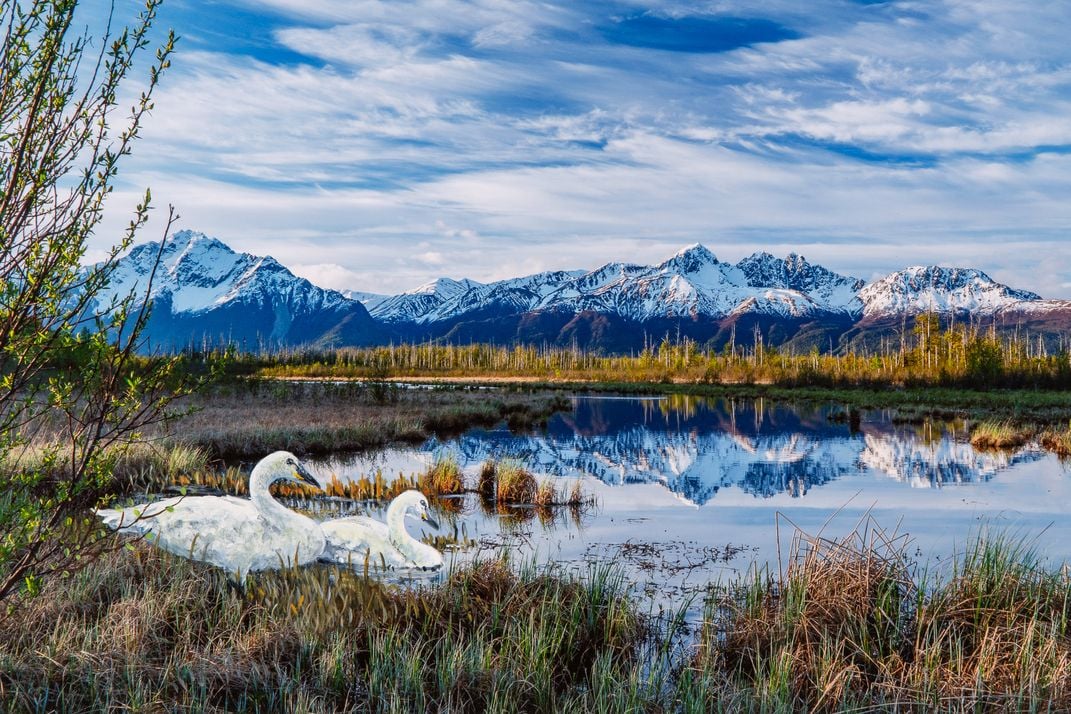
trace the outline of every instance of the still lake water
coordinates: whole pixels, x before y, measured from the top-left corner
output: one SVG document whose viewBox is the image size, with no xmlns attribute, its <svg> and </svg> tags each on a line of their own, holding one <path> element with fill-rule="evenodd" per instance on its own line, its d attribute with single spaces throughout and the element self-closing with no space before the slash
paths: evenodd
<svg viewBox="0 0 1071 714">
<path fill-rule="evenodd" d="M 342 460 L 320 460 L 311 464 L 321 477 L 358 478 L 381 470 L 386 477 L 421 472 L 438 458 L 452 455 L 474 483 L 480 465 L 489 458 L 517 460 L 540 478 L 553 478 L 565 489 L 579 479 L 599 505 L 580 514 L 562 508 L 549 518 L 528 508 L 489 514 L 473 496 L 464 498 L 456 514 L 445 513 L 444 530 L 462 532 L 474 544 L 447 556 L 456 560 L 508 549 L 521 560 L 556 561 L 581 570 L 593 562 L 610 560 L 623 568 L 638 594 L 650 596 L 653 605 L 674 604 L 712 581 L 725 580 L 757 564 L 778 567 L 778 517 L 783 558 L 794 523 L 805 531 L 835 537 L 848 534 L 868 513 L 880 527 L 910 534 L 909 553 L 930 566 L 939 566 L 983 528 L 995 529 L 1030 540 L 1054 565 L 1071 559 L 1071 474 L 1057 458 L 1033 447 L 1014 452 L 979 452 L 968 444 L 966 426 L 960 422 L 895 423 L 890 412 L 864 411 L 858 424 L 830 420 L 842 410 L 834 406 L 795 407 L 761 400 L 729 401 L 680 396 L 652 398 L 575 396 L 572 411 L 556 414 L 540 433 L 518 434 L 505 429 L 472 430 L 457 438 Z"/>
</svg>

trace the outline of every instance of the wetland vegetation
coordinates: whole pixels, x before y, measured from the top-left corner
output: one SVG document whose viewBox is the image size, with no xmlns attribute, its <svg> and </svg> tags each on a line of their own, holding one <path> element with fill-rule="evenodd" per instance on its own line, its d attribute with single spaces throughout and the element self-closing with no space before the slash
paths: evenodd
<svg viewBox="0 0 1071 714">
<path fill-rule="evenodd" d="M 19 616 L 0 619 L 0 699 L 5 709 L 27 711 L 167 710 L 288 711 L 741 711 L 834 711 L 887 708 L 916 711 L 1055 711 L 1071 706 L 1071 586 L 1065 572 L 1047 570 L 1024 544 L 981 533 L 952 564 L 939 572 L 924 570 L 905 556 L 905 542 L 870 526 L 838 541 L 798 536 L 785 573 L 763 570 L 707 588 L 703 620 L 691 625 L 675 614 L 644 612 L 631 600 L 621 575 L 608 565 L 577 574 L 492 560 L 459 567 L 441 586 L 414 590 L 387 586 L 344 568 L 328 567 L 257 574 L 239 594 L 220 572 L 139 544 L 104 556 L 77 574 L 57 581 L 47 597 L 30 600 Z"/>
</svg>

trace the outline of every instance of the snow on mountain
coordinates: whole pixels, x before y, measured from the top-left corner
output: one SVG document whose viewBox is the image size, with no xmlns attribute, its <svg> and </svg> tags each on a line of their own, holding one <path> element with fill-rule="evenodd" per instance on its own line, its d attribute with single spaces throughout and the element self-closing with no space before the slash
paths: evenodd
<svg viewBox="0 0 1071 714">
<path fill-rule="evenodd" d="M 928 266 L 914 266 L 891 274 L 866 286 L 859 291 L 859 299 L 863 302 L 863 316 L 913 314 L 934 312 L 943 314 L 965 312 L 977 314 L 989 314 L 1024 301 L 1040 301 L 1040 296 L 1028 291 L 1014 289 L 996 282 L 984 272 L 974 269 Z"/>
<path fill-rule="evenodd" d="M 766 252 L 758 252 L 738 262 L 737 266 L 745 275 L 750 286 L 758 288 L 775 288 L 797 291 L 806 295 L 822 308 L 833 312 L 860 313 L 862 306 L 857 293 L 866 285 L 863 280 L 838 274 L 821 266 L 811 264 L 802 256 L 792 253 L 782 260 Z"/>
<path fill-rule="evenodd" d="M 341 290 L 339 293 L 348 299 L 357 301 L 364 305 L 366 309 L 370 310 L 380 303 L 392 297 L 391 295 L 353 290 Z"/>
<path fill-rule="evenodd" d="M 500 313 L 519 313 L 536 310 L 570 313 L 593 311 L 639 321 L 661 318 L 696 317 L 718 318 L 746 312 L 795 317 L 827 313 L 858 314 L 861 305 L 856 294 L 863 282 L 813 265 L 794 254 L 783 260 L 768 254 L 756 254 L 735 265 L 721 262 L 705 247 L 695 243 L 655 267 L 612 262 L 592 271 L 557 271 L 485 284 L 444 279 L 372 306 L 372 315 L 386 322 L 427 324 L 494 310 Z"/>
<path fill-rule="evenodd" d="M 280 345 L 331 344 L 361 345 L 392 339 L 429 339 L 451 334 L 450 340 L 579 341 L 610 349 L 628 349 L 647 336 L 629 326 L 666 330 L 667 319 L 684 325 L 692 339 L 707 340 L 718 330 L 749 316 L 768 326 L 792 320 L 796 329 L 832 330 L 823 339 L 831 340 L 861 318 L 868 323 L 883 317 L 927 312 L 964 313 L 1033 324 L 1052 331 L 1071 320 L 1071 302 L 1042 301 L 1036 294 L 1002 285 L 976 269 L 913 266 L 870 283 L 836 273 L 793 253 L 783 259 L 761 251 L 734 264 L 721 261 L 705 246 L 695 243 L 655 266 L 610 262 L 594 270 L 551 271 L 488 283 L 441 278 L 399 295 L 324 290 L 296 276 L 272 258 L 236 252 L 217 239 L 192 231 L 179 231 L 165 242 L 150 296 L 154 303 L 150 336 L 163 346 L 180 347 L 196 342 L 222 341 Z M 146 289 L 159 244 L 139 245 L 120 261 L 104 301 Z"/>
<path fill-rule="evenodd" d="M 459 281 L 446 278 L 440 278 L 401 294 L 378 301 L 370 310 L 373 317 L 388 322 L 413 322 L 420 323 L 432 321 L 443 305 L 458 297 L 483 286 L 478 282 L 466 279 Z"/>
<path fill-rule="evenodd" d="M 148 298 L 154 304 L 147 335 L 157 346 L 183 347 L 194 342 L 251 341 L 276 345 L 308 344 L 317 342 L 363 344 L 378 335 L 378 328 L 362 305 L 336 291 L 319 288 L 307 280 L 296 276 L 273 258 L 238 253 L 219 240 L 194 231 L 184 230 L 172 234 L 161 248 L 158 243 L 139 244 L 118 262 L 107 290 L 98 297 L 98 304 L 107 305 L 114 299 L 132 294 L 140 301 L 153 278 Z M 161 261 L 151 275 L 158 253 Z"/>
</svg>

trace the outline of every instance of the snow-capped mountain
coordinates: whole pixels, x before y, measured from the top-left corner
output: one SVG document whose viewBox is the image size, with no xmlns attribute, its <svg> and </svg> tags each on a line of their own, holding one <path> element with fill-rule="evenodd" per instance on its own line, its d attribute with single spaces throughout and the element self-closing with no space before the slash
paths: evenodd
<svg viewBox="0 0 1071 714">
<path fill-rule="evenodd" d="M 1022 302 L 1041 301 L 1040 295 L 1027 291 L 1014 289 L 996 282 L 985 273 L 974 269 L 915 266 L 891 274 L 862 288 L 859 293 L 865 316 L 934 313 L 961 313 L 988 314 L 1013 307 Z"/>
<path fill-rule="evenodd" d="M 469 280 L 459 281 L 443 279 L 372 306 L 372 315 L 383 322 L 428 324 L 461 318 L 472 313 L 546 311 L 561 313 L 597 312 L 636 321 L 667 318 L 723 318 L 738 311 L 796 317 L 826 313 L 855 314 L 861 309 L 857 293 L 863 281 L 837 274 L 794 255 L 782 260 L 760 252 L 735 265 L 719 261 L 706 247 L 698 244 L 687 247 L 657 266 L 610 263 L 592 271 L 558 271 L 484 284 Z"/>
<path fill-rule="evenodd" d="M 231 343 L 244 344 L 247 348 L 310 345 L 370 344 L 381 340 L 381 331 L 362 304 L 335 291 L 321 289 L 303 278 L 299 278 L 273 258 L 235 252 L 222 241 L 189 230 L 176 232 L 165 241 L 151 288 L 152 311 L 146 333 L 151 349 L 178 349 L 191 345 Z M 133 294 L 140 300 L 146 290 L 160 246 L 150 243 L 136 246 L 118 262 L 106 292 L 98 297 L 99 304 L 108 305 L 113 298 Z"/>
<path fill-rule="evenodd" d="M 748 341 L 753 331 L 761 332 L 768 345 L 792 341 L 802 349 L 828 349 L 843 339 L 862 339 L 907 317 L 929 312 L 947 315 L 1000 316 L 1004 323 L 1031 320 L 1048 330 L 1071 317 L 1071 304 L 1045 302 L 1033 293 L 1001 285 L 979 270 L 930 266 L 908 268 L 867 284 L 858 278 L 841 275 L 793 253 L 783 259 L 761 251 L 734 264 L 720 261 L 708 248 L 695 243 L 654 267 L 613 262 L 591 271 L 557 271 L 488 283 L 442 279 L 413 291 L 368 305 L 373 316 L 395 330 L 400 339 L 443 338 L 454 341 L 535 342 L 579 345 L 617 351 L 634 349 L 669 333 L 719 347 L 742 328 Z"/>
<path fill-rule="evenodd" d="M 228 342 L 250 347 L 294 345 L 349 346 L 434 339 L 458 343 L 481 342 L 573 345 L 614 352 L 633 351 L 668 336 L 687 338 L 716 349 L 733 339 L 749 344 L 760 337 L 768 345 L 791 343 L 793 349 L 828 349 L 901 329 L 904 318 L 927 312 L 977 317 L 979 324 L 1026 326 L 1046 335 L 1062 334 L 1071 323 L 1071 302 L 1043 301 L 1036 294 L 997 283 L 980 270 L 915 266 L 868 283 L 837 273 L 793 253 L 783 259 L 761 251 L 735 263 L 722 262 L 702 244 L 691 245 L 653 267 L 612 261 L 594 270 L 551 271 L 488 283 L 467 279 L 440 278 L 399 295 L 324 290 L 296 276 L 272 258 L 235 252 L 221 241 L 192 231 L 179 231 L 166 241 L 151 293 L 154 308 L 148 332 L 151 343 L 161 349 Z M 103 303 L 115 296 L 144 290 L 159 245 L 136 246 L 119 264 Z"/>
</svg>

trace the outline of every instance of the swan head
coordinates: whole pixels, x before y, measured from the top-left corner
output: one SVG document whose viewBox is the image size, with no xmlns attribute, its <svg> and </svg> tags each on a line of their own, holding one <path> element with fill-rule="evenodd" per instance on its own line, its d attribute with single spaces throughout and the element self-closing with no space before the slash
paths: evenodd
<svg viewBox="0 0 1071 714">
<path fill-rule="evenodd" d="M 262 459 L 254 469 L 264 473 L 269 477 L 271 482 L 282 480 L 289 480 L 302 484 L 309 485 L 322 490 L 321 484 L 301 462 L 298 458 L 288 451 L 276 451 Z"/>
<path fill-rule="evenodd" d="M 427 499 L 421 491 L 409 490 L 404 492 L 395 498 L 394 503 L 400 504 L 400 506 L 403 510 L 404 515 L 412 515 L 416 516 L 434 528 L 438 529 L 440 527 L 438 521 L 431 516 Z"/>
</svg>

